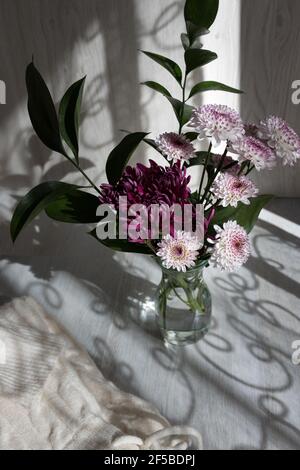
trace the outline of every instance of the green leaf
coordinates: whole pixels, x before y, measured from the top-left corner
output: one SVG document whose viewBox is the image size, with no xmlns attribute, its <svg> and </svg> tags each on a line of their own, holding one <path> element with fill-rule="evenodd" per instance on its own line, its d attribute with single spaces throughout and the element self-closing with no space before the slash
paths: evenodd
<svg viewBox="0 0 300 470">
<path fill-rule="evenodd" d="M 214 22 L 218 12 L 219 4 L 219 0 L 186 0 L 184 12 L 185 20 L 191 22 L 201 28 L 209 29 Z"/>
<path fill-rule="evenodd" d="M 185 61 L 187 69 L 187 74 L 199 67 L 201 67 L 211 62 L 216 59 L 218 58 L 217 54 L 208 50 L 198 49 L 188 49 L 185 53 Z"/>
<path fill-rule="evenodd" d="M 195 191 L 190 195 L 189 200 L 192 204 L 198 204 L 199 202 L 199 198 L 198 191 Z"/>
<path fill-rule="evenodd" d="M 153 148 L 158 151 L 159 151 L 158 148 L 157 144 L 156 144 L 155 140 L 151 139 L 144 139 L 145 144 L 146 143 Z"/>
<path fill-rule="evenodd" d="M 172 97 L 170 97 L 166 96 L 166 97 L 171 104 L 176 115 L 177 119 L 179 123 L 181 122 L 182 106 L 182 102 Z M 184 106 L 184 110 L 182 120 L 182 125 L 184 125 L 188 122 L 190 121 L 194 107 L 186 104 Z"/>
<path fill-rule="evenodd" d="M 245 229 L 249 234 L 255 225 L 262 209 L 273 199 L 273 195 L 264 195 L 256 198 L 252 198 L 250 201 L 250 205 L 247 205 L 240 203 L 237 208 L 231 207 L 222 208 L 218 208 L 212 222 L 213 225 L 217 225 L 221 226 L 225 223 L 230 220 L 236 220 L 238 224 L 245 228 Z"/>
<path fill-rule="evenodd" d="M 113 149 L 109 156 L 107 160 L 106 167 L 106 172 L 109 183 L 113 185 L 116 185 L 121 177 L 126 166 L 131 156 L 134 152 L 138 146 L 144 139 L 148 134 L 143 132 L 138 132 L 127 135 L 115 149 Z"/>
<path fill-rule="evenodd" d="M 177 80 L 177 81 L 181 86 L 182 80 L 182 72 L 178 64 L 171 60 L 161 55 L 145 51 L 140 51 L 169 71 L 173 77 Z"/>
<path fill-rule="evenodd" d="M 185 4 L 184 13 L 184 17 L 186 21 L 189 21 L 194 24 L 201 28 L 209 29 L 214 22 L 216 18 L 218 12 L 219 6 L 219 0 L 186 0 Z"/>
<path fill-rule="evenodd" d="M 214 22 L 218 12 L 219 4 L 219 0 L 186 0 L 184 12 L 188 35 L 192 40 L 198 36 L 206 33 Z"/>
<path fill-rule="evenodd" d="M 154 253 L 145 244 L 133 243 L 129 242 L 126 240 L 112 239 L 100 240 L 97 236 L 96 229 L 89 233 L 89 234 L 106 247 L 115 251 L 127 253 L 133 253 L 151 255 Z"/>
<path fill-rule="evenodd" d="M 79 159 L 78 156 L 79 151 L 78 138 L 80 119 L 81 105 L 84 86 L 86 76 L 80 80 L 73 84 L 67 91 L 63 97 L 60 104 L 59 111 L 59 121 L 60 131 L 62 136 L 64 140 L 70 148 L 74 155 L 77 162 L 77 164 Z"/>
<path fill-rule="evenodd" d="M 32 62 L 28 66 L 26 70 L 26 82 L 28 97 L 28 110 L 32 125 L 37 135 L 44 144 L 50 149 L 65 155 L 65 151 L 61 139 L 58 120 L 56 110 L 52 98 L 45 82 L 40 74 Z"/>
<path fill-rule="evenodd" d="M 142 82 L 141 84 L 146 86 L 160 93 L 165 96 L 171 96 L 170 92 L 164 87 L 160 84 L 156 82 L 152 81 Z"/>
<path fill-rule="evenodd" d="M 52 202 L 53 202 L 60 196 L 76 188 L 76 186 L 61 182 L 53 181 L 42 183 L 31 190 L 18 204 L 14 212 L 11 222 L 10 228 L 12 240 L 15 241 L 22 229 L 38 215 L 43 210 Z"/>
<path fill-rule="evenodd" d="M 184 49 L 185 50 L 189 49 L 190 45 L 191 47 L 189 36 L 187 34 L 183 33 L 181 35 L 181 39 L 182 45 Z"/>
<path fill-rule="evenodd" d="M 207 81 L 196 84 L 191 91 L 188 99 L 197 94 L 200 93 L 213 90 L 216 91 L 223 91 L 231 93 L 241 94 L 244 93 L 240 90 L 233 88 L 221 83 L 214 81 Z"/>
<path fill-rule="evenodd" d="M 196 132 L 187 132 L 186 134 L 185 132 L 185 137 L 190 141 L 192 142 L 196 140 L 197 140 L 199 134 Z"/>
<path fill-rule="evenodd" d="M 200 28 L 190 22 L 186 22 L 186 26 L 190 43 L 190 48 L 194 48 L 197 40 L 200 36 L 206 35 L 210 33 L 210 31 L 204 28 Z M 197 48 L 201 48 L 203 47 L 201 43 L 200 43 L 195 47 Z"/>
<path fill-rule="evenodd" d="M 92 194 L 76 189 L 74 189 L 67 193 L 59 195 L 55 201 L 47 205 L 46 210 L 45 208 L 46 213 L 50 218 L 60 222 L 79 224 L 87 224 L 100 222 L 101 219 L 96 213 L 100 203 L 99 198 Z"/>
</svg>

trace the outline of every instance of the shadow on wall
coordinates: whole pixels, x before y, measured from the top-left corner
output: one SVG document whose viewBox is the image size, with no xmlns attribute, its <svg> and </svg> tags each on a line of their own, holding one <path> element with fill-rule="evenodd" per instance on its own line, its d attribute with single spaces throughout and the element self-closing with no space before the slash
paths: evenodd
<svg viewBox="0 0 300 470">
<path fill-rule="evenodd" d="M 7 105 L 0 107 L 0 121 L 1 127 L 8 137 L 0 148 L 0 183 L 1 199 L 0 220 L 9 220 L 13 208 L 16 202 L 15 193 L 23 195 L 28 188 L 46 180 L 66 178 L 73 168 L 63 161 L 61 156 L 51 154 L 33 134 L 25 106 L 27 98 L 25 83 L 25 69 L 33 54 L 35 62 L 48 83 L 56 101 L 60 99 L 63 92 L 68 86 L 85 73 L 89 74 L 87 82 L 83 107 L 83 118 L 91 129 L 93 140 L 85 132 L 81 133 L 82 146 L 86 153 L 98 151 L 101 158 L 91 161 L 86 154 L 87 159 L 82 161 L 84 169 L 91 169 L 96 166 L 101 167 L 101 173 L 94 176 L 95 180 L 102 172 L 106 155 L 101 155 L 101 149 L 107 146 L 111 147 L 124 136 L 119 129 L 140 130 L 145 126 L 145 116 L 147 103 L 141 103 L 138 63 L 139 43 L 145 37 L 151 37 L 159 47 L 158 34 L 181 14 L 182 6 L 181 2 L 171 2 L 164 8 L 160 8 L 153 25 L 145 32 L 137 19 L 136 0 L 89 0 L 85 2 L 81 0 L 54 0 L 50 2 L 43 0 L 14 0 L 2 0 L 0 4 L 0 16 L 2 23 L 0 30 L 0 57 L 2 66 L 1 77 L 7 85 Z M 52 160 L 60 159 L 49 171 L 48 163 Z M 96 76 L 90 78 L 90 71 L 96 72 Z M 101 121 L 105 124 L 102 129 L 97 123 Z M 22 114 L 16 113 L 21 106 Z M 102 39 L 95 42 L 97 36 Z M 99 62 L 94 61 L 99 56 Z"/>
<path fill-rule="evenodd" d="M 6 108 L 1 108 L 0 122 L 7 119 L 8 113 L 12 113 L 16 106 L 20 105 L 26 96 L 25 81 L 25 69 L 32 56 L 47 80 L 53 79 L 57 84 L 57 76 L 62 73 L 62 83 L 71 84 L 78 72 L 72 64 L 72 51 L 80 39 L 87 44 L 98 34 L 103 36 L 105 50 L 107 79 L 110 87 L 108 95 L 108 105 L 112 112 L 112 119 L 117 130 L 124 121 L 128 123 L 139 117 L 138 71 L 137 64 L 137 51 L 138 47 L 137 28 L 137 21 L 135 15 L 134 0 L 121 1 L 117 0 L 89 0 L 83 3 L 82 0 L 53 0 L 49 2 L 45 0 L 38 1 L 34 0 L 16 0 L 12 2 L 8 0 L 2 0 L 0 8 L 3 23 L 1 29 L 0 53 L 2 66 L 1 77 L 7 85 L 9 98 Z M 93 28 L 93 33 L 89 34 L 88 27 L 96 21 L 99 28 Z M 138 126 L 138 122 L 132 122 L 132 126 Z M 83 63 L 80 69 L 85 68 Z M 54 94 L 59 92 L 54 89 Z M 93 92 L 97 95 L 97 89 Z"/>
<path fill-rule="evenodd" d="M 241 111 L 244 119 L 256 122 L 268 115 L 273 114 L 281 116 L 288 121 L 295 130 L 300 133 L 300 107 L 292 103 L 292 82 L 300 78 L 300 31 L 299 26 L 300 2 L 293 0 L 241 0 L 241 89 L 246 92 L 241 101 Z M 272 172 L 272 178 L 265 178 L 265 173 L 257 174 L 256 179 L 260 185 L 264 187 L 265 192 L 273 193 L 277 187 L 276 196 L 282 196 L 300 197 L 298 178 L 300 167 L 299 162 L 295 169 L 286 168 L 282 169 L 281 165 Z"/>
<path fill-rule="evenodd" d="M 137 25 L 133 0 L 120 1 L 116 0 L 90 0 L 84 3 L 80 0 L 67 1 L 55 0 L 50 1 L 23 0 L 2 0 L 0 7 L 0 16 L 3 23 L 0 29 L 0 55 L 2 67 L 1 78 L 7 85 L 8 93 L 7 105 L 0 107 L 0 122 L 2 126 L 27 99 L 25 84 L 25 69 L 33 54 L 35 61 L 49 85 L 56 100 L 60 100 L 60 94 L 84 71 L 84 62 L 78 67 L 74 62 L 73 49 L 80 41 L 89 53 L 96 57 L 99 53 L 99 64 L 94 64 L 94 70 L 100 68 L 100 56 L 104 50 L 89 49 L 89 42 L 93 41 L 93 36 L 89 35 L 89 26 L 96 22 L 97 28 L 93 28 L 94 34 L 103 36 L 105 60 L 105 70 L 87 84 L 86 94 L 87 100 L 83 107 L 87 109 L 84 118 L 99 114 L 106 108 L 110 109 L 113 139 L 105 144 L 112 144 L 118 136 L 118 131 L 125 123 L 128 128 L 139 129 L 141 112 L 138 79 L 137 52 L 138 46 Z M 6 181 L 5 176 L 11 172 L 11 156 L 15 151 L 20 159 L 19 167 L 29 175 L 34 167 L 43 167 L 47 162 L 50 154 L 39 141 L 33 148 L 31 144 L 31 127 L 26 130 L 23 126 L 23 131 L 13 139 L 13 148 L 8 149 L 1 156 L 1 185 L 10 185 L 10 189 L 20 189 L 20 182 L 25 186 L 33 183 L 32 179 L 11 177 Z M 106 99 L 100 99 L 104 80 L 109 86 Z M 105 137 L 99 128 L 99 148 L 103 145 Z M 60 172 L 58 167 L 55 176 L 59 178 L 66 176 L 64 169 Z M 83 144 L 89 148 L 89 144 L 83 137 Z"/>
</svg>

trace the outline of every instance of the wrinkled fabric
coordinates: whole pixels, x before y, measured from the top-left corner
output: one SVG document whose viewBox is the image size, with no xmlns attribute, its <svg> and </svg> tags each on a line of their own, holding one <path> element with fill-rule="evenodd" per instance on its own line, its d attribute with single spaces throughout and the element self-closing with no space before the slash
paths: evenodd
<svg viewBox="0 0 300 470">
<path fill-rule="evenodd" d="M 0 449 L 103 449 L 130 448 L 134 445 L 141 449 L 153 445 L 158 446 L 155 436 L 164 438 L 165 448 L 187 447 L 192 438 L 193 446 L 201 447 L 201 436 L 195 431 L 184 428 L 171 428 L 168 422 L 148 403 L 134 396 L 122 392 L 104 378 L 91 359 L 32 298 L 20 298 L 0 308 Z"/>
</svg>

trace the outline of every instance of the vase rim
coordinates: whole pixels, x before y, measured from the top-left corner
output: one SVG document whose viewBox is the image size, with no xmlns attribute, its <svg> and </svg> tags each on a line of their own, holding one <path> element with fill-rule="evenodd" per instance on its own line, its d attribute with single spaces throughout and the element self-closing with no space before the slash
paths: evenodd
<svg viewBox="0 0 300 470">
<path fill-rule="evenodd" d="M 157 263 L 163 272 L 164 272 L 171 275 L 181 275 L 179 274 L 186 275 L 196 273 L 204 270 L 205 267 L 207 267 L 208 260 L 202 260 L 196 265 L 191 268 L 190 268 L 185 271 L 178 271 L 174 269 L 164 267 L 160 261 L 157 257 L 154 257 Z"/>
</svg>

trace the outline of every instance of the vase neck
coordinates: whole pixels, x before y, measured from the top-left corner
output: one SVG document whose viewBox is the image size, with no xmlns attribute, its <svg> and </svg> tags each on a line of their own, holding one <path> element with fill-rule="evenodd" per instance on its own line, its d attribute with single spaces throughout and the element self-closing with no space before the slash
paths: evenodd
<svg viewBox="0 0 300 470">
<path fill-rule="evenodd" d="M 162 267 L 161 266 L 163 278 L 176 279 L 180 278 L 182 279 L 191 280 L 195 279 L 202 280 L 203 276 L 204 266 L 203 266 L 188 270 L 185 272 L 179 272 L 175 270 Z"/>
</svg>

